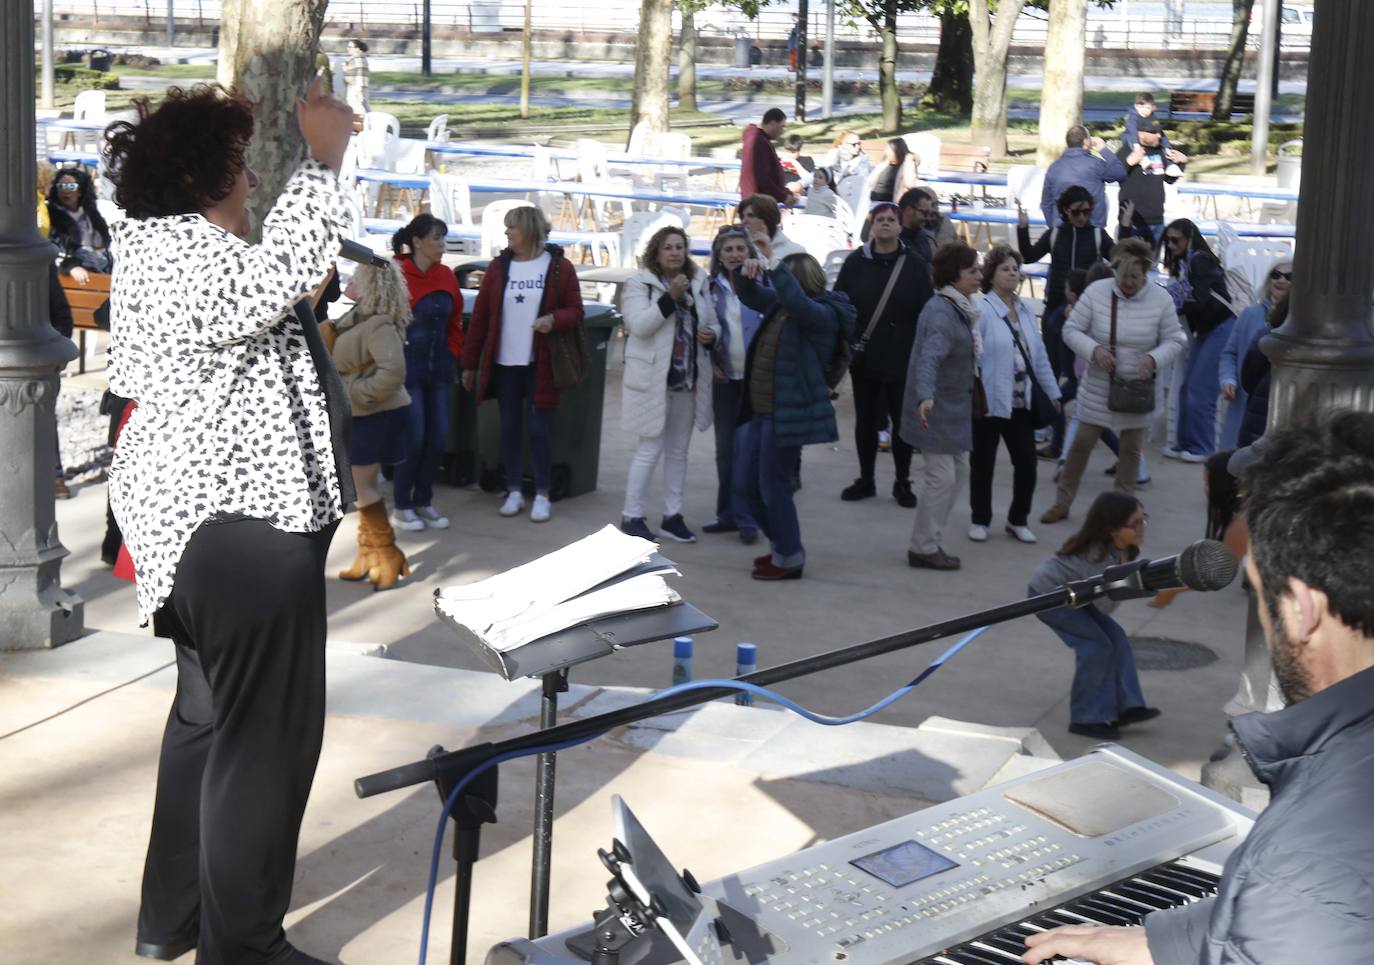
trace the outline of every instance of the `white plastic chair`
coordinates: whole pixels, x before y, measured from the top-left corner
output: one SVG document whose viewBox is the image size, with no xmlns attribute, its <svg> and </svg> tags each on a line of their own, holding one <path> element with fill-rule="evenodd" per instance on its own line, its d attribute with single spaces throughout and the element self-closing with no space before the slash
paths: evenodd
<svg viewBox="0 0 1374 965">
<path fill-rule="evenodd" d="M 1007 202 L 1008 207 L 1015 208 L 1018 204 L 1029 212 L 1038 211 L 1046 169 L 1035 165 L 1013 165 L 1008 169 L 1007 176 L 1008 181 Z M 1014 248 L 1017 244 L 1017 233 L 1015 223 L 1008 226 L 1009 242 Z"/>
<path fill-rule="evenodd" d="M 73 106 L 73 120 L 95 122 L 104 122 L 108 120 L 106 108 L 106 92 L 102 90 L 86 90 L 77 94 Z M 85 150 L 99 150 L 102 133 L 98 131 L 66 131 L 62 139 L 62 147 L 67 148 Z"/>
<path fill-rule="evenodd" d="M 1238 272 L 1246 278 L 1252 290 L 1258 289 L 1274 262 L 1281 258 L 1293 258 L 1293 245 L 1285 239 L 1241 239 L 1228 243 L 1221 252 L 1221 261 L 1227 272 Z"/>
<path fill-rule="evenodd" d="M 430 178 L 430 203 L 431 213 L 450 224 L 456 223 L 468 227 L 474 226 L 471 208 L 471 197 L 467 182 L 459 176 L 450 174 L 431 173 Z"/>
<path fill-rule="evenodd" d="M 424 174 L 427 168 L 426 160 L 427 154 L 425 140 L 397 138 L 389 142 L 384 153 L 384 166 L 389 170 L 406 174 Z"/>
<path fill-rule="evenodd" d="M 449 114 L 440 114 L 433 118 L 427 128 L 426 140 L 430 142 L 442 143 L 450 140 L 450 133 L 448 129 Z"/>
<path fill-rule="evenodd" d="M 686 159 L 692 157 L 693 147 L 690 136 L 681 132 L 665 132 L 652 135 L 648 144 L 648 152 L 651 156 L 675 159 Z M 654 187 L 664 190 L 686 190 L 689 184 L 690 168 L 675 166 L 643 166 L 639 173 L 651 181 Z"/>
<path fill-rule="evenodd" d="M 822 265 L 827 281 L 827 286 L 832 289 L 837 281 L 839 273 L 845 261 L 852 252 L 850 248 L 831 250 L 824 258 Z"/>
<path fill-rule="evenodd" d="M 646 149 L 647 142 L 652 133 L 650 126 L 647 121 L 639 121 L 633 126 L 626 148 L 626 153 L 633 156 L 643 154 Z"/>
<path fill-rule="evenodd" d="M 860 238 L 868 215 L 871 197 L 871 188 L 866 178 L 858 195 L 858 202 L 852 210 L 852 221 L 850 225 L 850 236 L 855 239 Z"/>
<path fill-rule="evenodd" d="M 370 111 L 363 115 L 362 131 L 383 130 L 389 133 L 391 138 L 399 138 L 401 134 L 401 128 L 398 118 L 394 115 L 386 112 Z"/>
<path fill-rule="evenodd" d="M 1229 250 L 1232 245 L 1243 240 L 1231 222 L 1217 221 L 1217 247 L 1223 252 Z M 1226 267 L 1224 255 L 1222 261 L 1223 267 Z"/>
<path fill-rule="evenodd" d="M 846 248 L 850 242 L 850 234 L 847 226 L 836 218 L 790 212 L 784 216 L 783 229 L 789 238 L 800 245 L 820 261 L 833 251 Z"/>
<path fill-rule="evenodd" d="M 485 258 L 492 258 L 499 254 L 507 245 L 504 220 L 507 213 L 512 210 L 524 207 L 534 207 L 533 203 L 518 199 L 506 199 L 489 202 L 483 210 L 481 217 L 481 236 L 479 256 Z"/>
<path fill-rule="evenodd" d="M 670 225 L 684 229 L 688 226 L 678 214 L 665 210 L 653 212 L 636 212 L 627 217 L 621 228 L 619 246 L 620 262 L 623 267 L 637 267 L 644 250 L 653 234 L 662 228 Z"/>
<path fill-rule="evenodd" d="M 940 170 L 939 165 L 941 149 L 941 140 L 938 135 L 928 132 L 921 132 L 902 135 L 902 139 L 914 154 L 919 158 L 917 169 L 919 174 L 929 177 L 937 176 Z"/>
<path fill-rule="evenodd" d="M 605 146 L 599 141 L 587 138 L 579 138 L 575 143 L 578 160 L 578 179 L 586 184 L 632 188 L 632 182 L 628 179 L 612 179 L 609 175 Z M 606 208 L 615 204 L 620 207 L 623 221 L 633 215 L 633 205 L 630 199 L 615 199 L 588 195 L 574 199 L 575 220 L 580 219 L 584 205 L 590 207 L 595 230 L 604 231 L 607 227 Z"/>
</svg>

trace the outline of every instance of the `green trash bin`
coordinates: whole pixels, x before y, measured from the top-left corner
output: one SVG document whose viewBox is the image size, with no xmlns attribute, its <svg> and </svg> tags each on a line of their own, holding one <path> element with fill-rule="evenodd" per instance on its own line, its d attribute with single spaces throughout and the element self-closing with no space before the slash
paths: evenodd
<svg viewBox="0 0 1374 965">
<path fill-rule="evenodd" d="M 611 338 L 622 317 L 612 306 L 597 302 L 585 303 L 585 329 L 591 360 L 590 368 L 584 381 L 573 389 L 561 390 L 559 407 L 550 418 L 552 458 L 551 499 L 556 500 L 595 491 L 598 476 L 607 355 Z M 457 385 L 454 395 L 449 450 L 449 481 L 457 485 L 478 484 L 484 491 L 497 492 L 505 490 L 505 473 L 501 465 L 498 404 L 492 398 L 477 406 L 472 395 Z M 532 492 L 532 476 L 527 445 L 522 473 L 526 489 Z M 476 302 L 465 297 L 466 306 Z"/>
</svg>

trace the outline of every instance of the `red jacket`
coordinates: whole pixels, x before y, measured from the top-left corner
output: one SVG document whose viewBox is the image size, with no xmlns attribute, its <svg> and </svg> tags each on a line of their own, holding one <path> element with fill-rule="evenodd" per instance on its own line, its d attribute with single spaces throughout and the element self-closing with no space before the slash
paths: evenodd
<svg viewBox="0 0 1374 965">
<path fill-rule="evenodd" d="M 785 185 L 783 168 L 769 137 L 757 124 L 750 123 L 745 129 L 743 135 L 742 163 L 739 183 L 741 198 L 747 198 L 756 193 L 770 196 L 784 205 L 791 195 Z"/>
<path fill-rule="evenodd" d="M 464 338 L 462 326 L 462 318 L 464 301 L 454 273 L 440 262 L 434 263 L 425 273 L 419 270 L 410 254 L 397 254 L 394 259 L 400 264 L 407 284 L 412 309 L 425 296 L 437 291 L 447 292 L 453 298 L 453 308 L 445 330 L 445 341 L 450 353 L 454 359 L 462 358 Z"/>
<path fill-rule="evenodd" d="M 477 371 L 475 390 L 478 403 L 489 397 L 490 380 L 501 340 L 501 319 L 508 266 L 513 256 L 509 248 L 490 263 L 481 283 L 462 354 L 462 371 Z M 584 309 L 575 269 L 556 244 L 545 246 L 551 257 L 538 315 L 552 314 L 554 331 L 573 329 L 584 319 Z M 554 384 L 551 360 L 545 336 L 536 331 L 533 342 L 535 371 L 534 407 L 543 410 L 555 410 L 559 403 L 559 390 Z"/>
</svg>

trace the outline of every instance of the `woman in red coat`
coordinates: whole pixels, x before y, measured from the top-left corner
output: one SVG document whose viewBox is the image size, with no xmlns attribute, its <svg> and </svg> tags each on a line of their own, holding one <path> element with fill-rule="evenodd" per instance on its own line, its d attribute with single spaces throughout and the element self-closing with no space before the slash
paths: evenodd
<svg viewBox="0 0 1374 965">
<path fill-rule="evenodd" d="M 548 419 L 559 403 L 547 338 L 548 333 L 573 329 L 582 323 L 584 310 L 575 269 L 558 246 L 547 244 L 549 226 L 539 208 L 521 206 L 508 212 L 505 219 L 508 246 L 490 265 L 483 278 L 462 351 L 462 386 L 475 393 L 478 402 L 493 396 L 498 400 L 501 428 L 501 452 L 508 494 L 499 511 L 504 516 L 515 516 L 525 508 L 522 490 L 524 429 L 527 425 L 535 488 L 530 520 L 543 523 L 550 515 L 551 446 Z"/>
</svg>

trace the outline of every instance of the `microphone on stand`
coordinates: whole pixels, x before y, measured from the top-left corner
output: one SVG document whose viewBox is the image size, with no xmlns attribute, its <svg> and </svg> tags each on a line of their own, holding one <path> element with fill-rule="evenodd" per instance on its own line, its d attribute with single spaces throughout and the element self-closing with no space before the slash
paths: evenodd
<svg viewBox="0 0 1374 965">
<path fill-rule="evenodd" d="M 1207 539 L 1195 542 L 1179 554 L 1156 560 L 1141 559 L 1106 568 L 1101 576 L 1090 581 L 1101 585 L 1100 594 L 1117 601 L 1138 599 L 1155 595 L 1159 590 L 1181 588 L 1202 591 L 1214 591 L 1226 588 L 1234 579 L 1238 570 L 1238 561 L 1227 547 L 1219 541 Z"/>
</svg>

